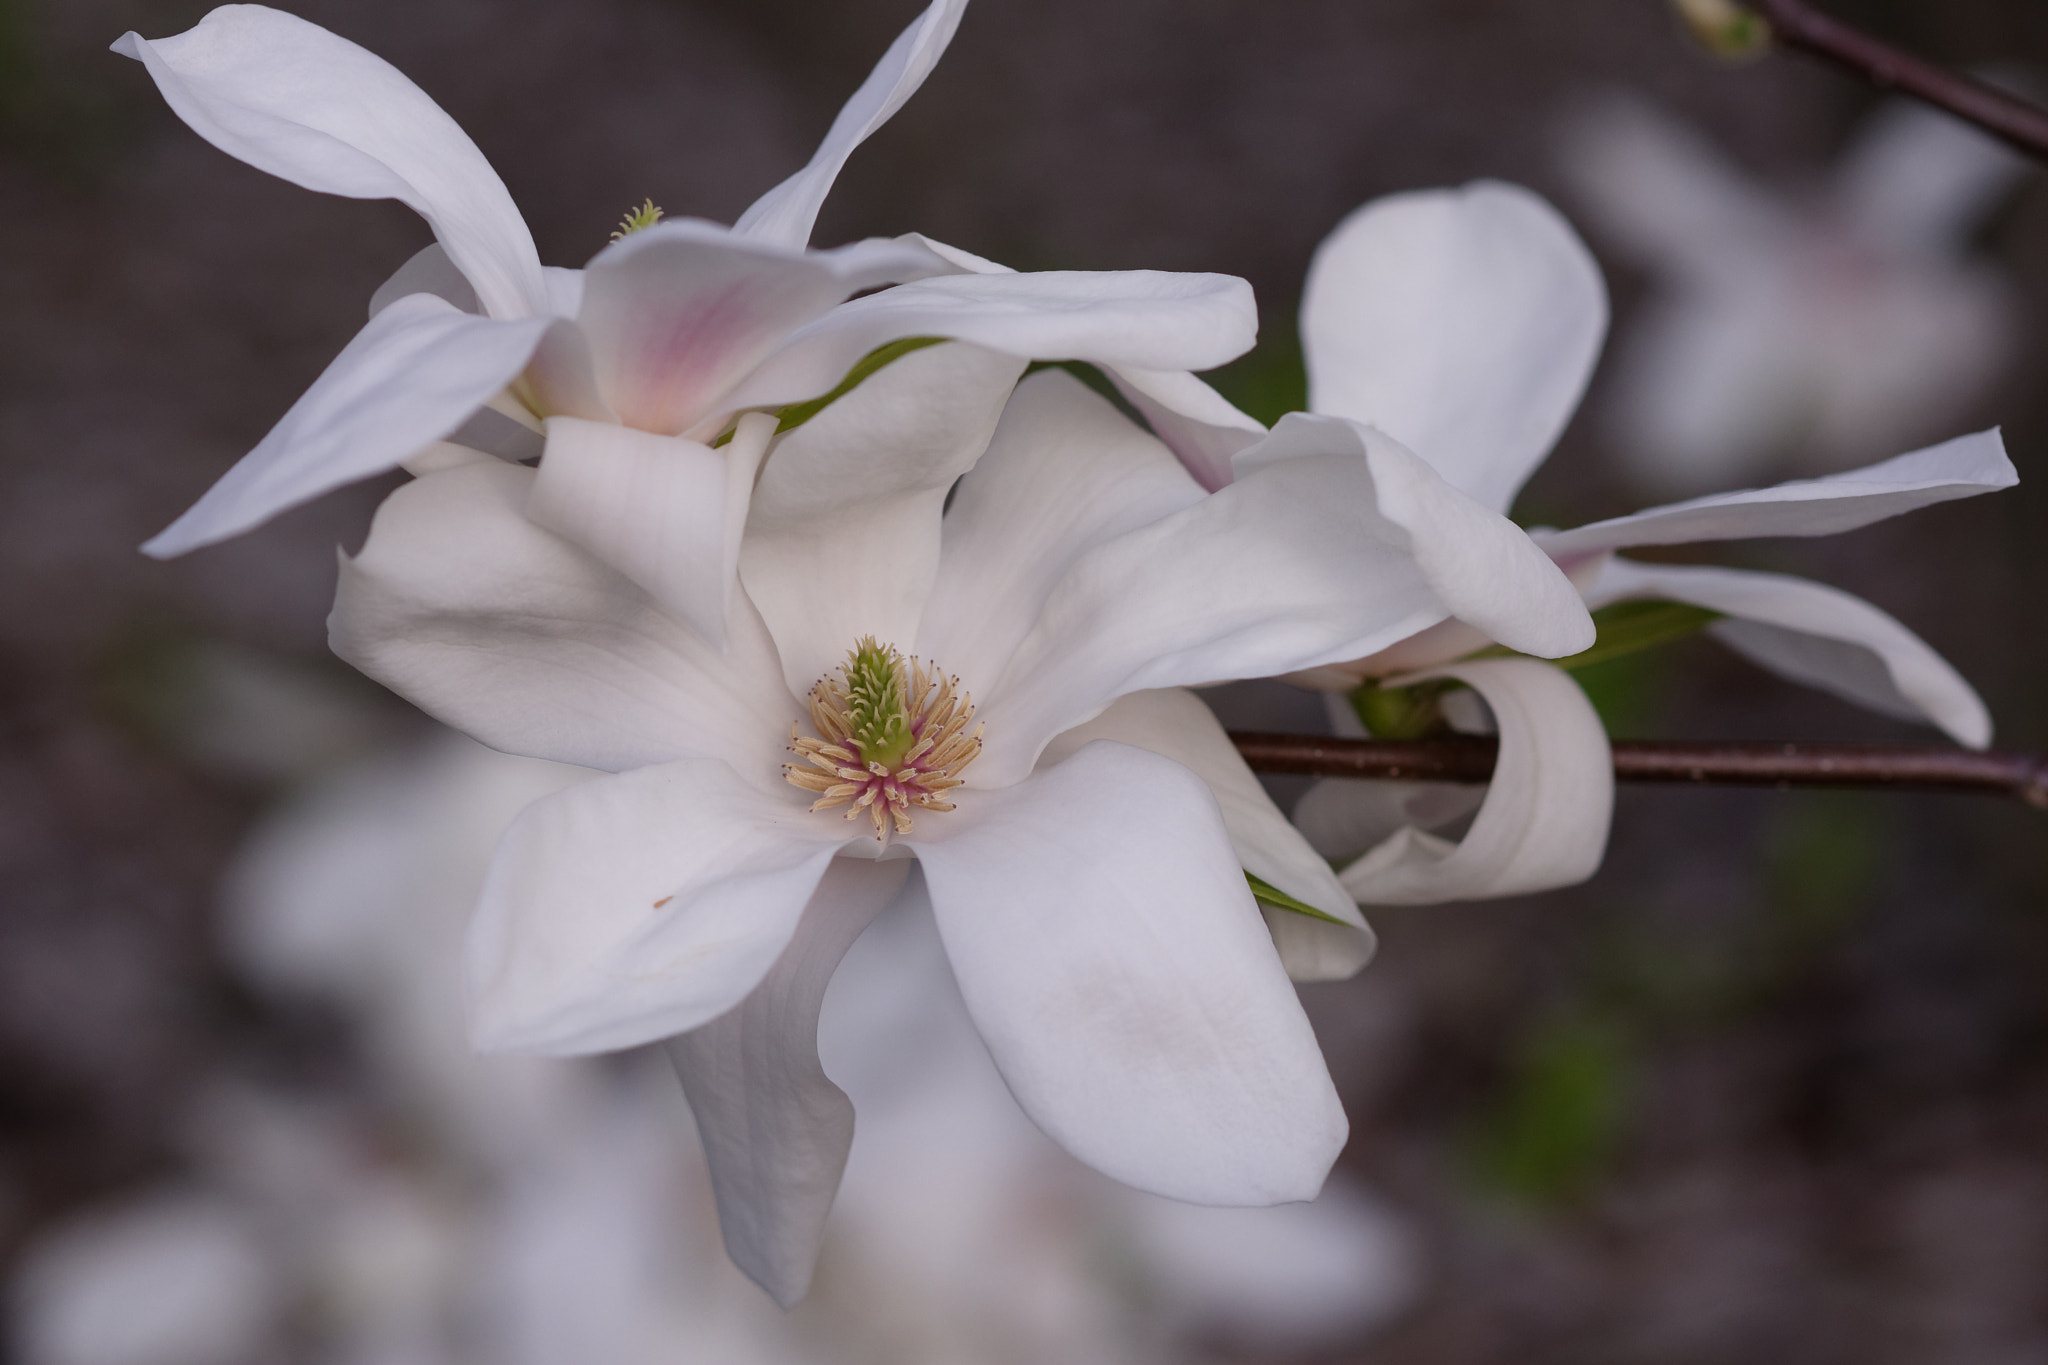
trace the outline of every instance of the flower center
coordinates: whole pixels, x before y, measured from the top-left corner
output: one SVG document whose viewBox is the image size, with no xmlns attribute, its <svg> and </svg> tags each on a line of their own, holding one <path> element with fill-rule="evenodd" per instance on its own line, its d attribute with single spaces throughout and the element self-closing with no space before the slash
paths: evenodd
<svg viewBox="0 0 2048 1365">
<path fill-rule="evenodd" d="M 792 725 L 790 749 L 803 761 L 783 765 L 787 781 L 819 796 L 810 809 L 817 812 L 847 804 L 846 819 L 867 811 L 879 842 L 912 831 L 911 805 L 942 812 L 955 808 L 943 795 L 964 782 L 958 775 L 980 752 L 981 726 L 967 732 L 974 713 L 970 698 L 956 691 L 958 680 L 927 669 L 923 663 L 869 637 L 860 640 L 836 675 L 820 679 L 807 698 L 817 738 L 802 737 Z"/>
</svg>

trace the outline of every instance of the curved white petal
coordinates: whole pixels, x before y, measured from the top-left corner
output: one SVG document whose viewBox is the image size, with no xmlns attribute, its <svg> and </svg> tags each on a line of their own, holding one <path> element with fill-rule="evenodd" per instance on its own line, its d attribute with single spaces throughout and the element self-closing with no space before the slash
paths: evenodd
<svg viewBox="0 0 2048 1365">
<path fill-rule="evenodd" d="M 492 859 L 467 943 L 465 967 L 472 1039 L 481 1050 L 570 1055 L 621 1049 L 699 1028 L 742 1002 L 780 958 L 837 847 L 848 839 L 838 822 L 814 819 L 797 793 L 774 780 L 748 780 L 718 759 L 686 759 L 595 779 L 535 802 L 508 827 Z"/>
<path fill-rule="evenodd" d="M 868 634 L 910 650 L 938 568 L 943 502 L 955 482 L 985 451 L 1023 361 L 958 342 L 916 350 L 893 361 L 777 442 L 756 486 L 741 551 L 740 574 L 779 647 L 786 683 L 799 696 L 839 664 L 857 639 Z"/>
<path fill-rule="evenodd" d="M 1343 1144 L 1347 1123 L 1308 1025 L 1247 888 L 1214 798 L 1199 777 L 1157 754 L 1098 740 L 1062 764 L 1008 790 L 976 793 L 946 818 L 921 823 L 917 845 L 939 928 L 970 1013 L 1018 1102 L 1043 1129 L 1083 1161 L 1137 1188 L 1206 1204 L 1265 1204 L 1313 1198 Z"/>
<path fill-rule="evenodd" d="M 681 433 L 719 413 L 766 404 L 754 397 L 720 401 L 791 333 L 858 291 L 935 268 L 935 258 L 917 245 L 871 239 L 827 252 L 809 252 L 740 237 L 718 224 L 680 218 L 633 233 L 600 252 L 584 271 L 578 321 L 588 341 L 599 388 L 620 422 L 665 436 Z M 867 347 L 809 387 L 770 401 L 792 401 L 828 391 Z"/>
<path fill-rule="evenodd" d="M 1410 825 L 1341 870 L 1342 884 L 1363 904 L 1419 904 L 1509 896 L 1576 884 L 1591 876 L 1600 866 L 1612 817 L 1614 782 L 1610 746 L 1597 714 L 1570 675 L 1551 665 L 1524 658 L 1464 662 L 1412 678 L 1453 677 L 1469 684 L 1491 707 L 1499 735 L 1499 757 L 1487 794 L 1465 837 L 1454 844 Z"/>
<path fill-rule="evenodd" d="M 805 167 L 758 199 L 735 223 L 733 232 L 799 248 L 808 243 L 821 205 L 852 151 L 899 110 L 930 73 L 952 39 L 968 0 L 935 0 L 920 18 L 900 35 L 836 117 L 824 140 Z"/>
<path fill-rule="evenodd" d="M 1168 446 L 1206 490 L 1213 491 L 1233 481 L 1232 459 L 1267 434 L 1262 424 L 1237 409 L 1206 383 L 1187 371 L 1144 370 L 1126 367 L 1106 371 L 1124 397 L 1135 406 L 1158 437 Z"/>
<path fill-rule="evenodd" d="M 917 633 L 916 653 L 962 679 L 971 695 L 984 701 L 1070 563 L 1087 550 L 1200 503 L 1203 491 L 1163 447 L 1069 375 L 1048 370 L 1018 385 L 982 458 L 960 482 L 944 518 L 939 569 Z"/>
<path fill-rule="evenodd" d="M 422 215 L 493 317 L 507 319 L 547 314 L 547 296 L 532 238 L 500 178 L 460 127 L 420 89 L 384 60 L 312 23 L 261 5 L 223 5 L 186 33 L 151 42 L 130 31 L 112 49 L 143 62 L 169 105 L 194 131 L 220 149 L 261 170 L 313 190 L 356 198 L 397 198 Z"/>
<path fill-rule="evenodd" d="M 558 417 L 547 422 L 547 445 L 525 511 L 538 526 L 563 536 L 638 584 L 669 614 L 693 628 L 708 642 L 722 649 L 745 520 L 757 470 L 777 423 L 772 415 L 754 412 L 741 420 L 729 442 L 716 448 L 683 438 L 662 436 L 613 424 Z"/>
<path fill-rule="evenodd" d="M 860 358 L 887 341 L 914 336 L 934 336 L 960 340 L 1027 359 L 1072 360 L 1144 370 L 1200 370 L 1222 364 L 1250 348 L 1256 338 L 1256 312 L 1249 284 L 1233 276 L 1147 271 L 1060 271 L 944 275 L 920 279 L 846 302 L 792 334 L 788 344 L 736 389 L 726 404 L 733 409 L 786 402 L 825 391 Z"/>
<path fill-rule="evenodd" d="M 1891 716 L 1935 724 L 1963 745 L 1980 749 L 1989 744 L 1993 726 L 1982 700 L 1950 664 L 1896 619 L 1863 600 L 1829 586 L 1788 575 L 1704 567 L 1654 565 L 1617 558 L 1608 559 L 1586 593 L 1591 606 L 1632 598 L 1661 598 L 1692 603 L 1729 616 L 1709 629 L 1724 643 L 1772 671 Z"/>
<path fill-rule="evenodd" d="M 1034 611 L 1024 601 L 988 614 L 1031 622 L 994 686 L 983 689 L 988 732 L 980 761 L 983 781 L 1015 781 L 1050 736 L 1087 720 L 1126 691 L 1276 675 L 1367 655 L 1457 612 L 1520 648 L 1564 655 L 1591 643 L 1591 626 L 1576 591 L 1518 528 L 1459 493 L 1390 439 L 1339 420 L 1296 415 L 1237 461 L 1239 481 L 1177 512 L 1081 549 Z M 1125 424 L 1109 405 L 1062 376 L 1045 375 L 1020 387 L 1013 411 L 1028 391 L 1038 390 L 1016 444 L 1028 456 L 1036 441 L 1107 445 Z M 942 567 L 940 592 L 997 599 L 1001 588 L 963 574 L 957 583 Z"/>
<path fill-rule="evenodd" d="M 373 292 L 369 304 L 369 315 L 373 318 L 397 300 L 415 293 L 427 293 L 442 298 L 463 312 L 474 314 L 483 312 L 474 287 L 454 263 L 438 240 L 419 250 Z"/>
<path fill-rule="evenodd" d="M 1207 491 L 1212 491 L 1232 481 L 1231 458 L 1265 433 L 1265 426 L 1242 412 L 1189 371 L 1150 369 L 1106 364 L 1105 374 Z M 1012 268 L 912 232 L 906 238 L 926 247 L 961 273 L 993 275 L 1017 275 Z"/>
<path fill-rule="evenodd" d="M 733 1261 L 787 1310 L 807 1292 L 823 1233 L 852 1141 L 855 1117 L 851 1101 L 825 1074 L 818 1056 L 818 1021 L 825 990 L 841 959 L 870 922 L 901 891 L 911 859 L 834 858 L 826 869 L 793 936 L 771 970 L 734 1010 L 665 1043 L 703 1141 L 726 1247 Z"/>
<path fill-rule="evenodd" d="M 1606 293 L 1596 263 L 1562 216 L 1541 198 L 1517 186 L 1482 180 L 1459 189 L 1407 193 L 1376 200 L 1353 213 L 1319 246 L 1307 276 L 1301 319 L 1311 410 L 1368 423 L 1394 436 L 1457 487 L 1494 511 L 1503 512 L 1568 422 L 1591 374 L 1607 325 Z"/>
<path fill-rule="evenodd" d="M 1514 650 L 1556 658 L 1591 646 L 1594 630 L 1569 581 L 1520 528 L 1457 489 L 1428 462 L 1377 429 L 1307 414 L 1289 414 L 1266 441 L 1242 453 L 1234 462 L 1240 478 L 1297 459 L 1337 452 L 1362 455 L 1371 475 L 1371 494 L 1378 517 L 1405 537 L 1405 547 L 1447 612 Z"/>
<path fill-rule="evenodd" d="M 431 474 L 397 490 L 381 505 L 362 553 L 342 562 L 329 639 L 336 654 L 446 723 L 504 751 L 614 771 L 693 756 L 717 757 L 766 781 L 774 777 L 799 709 L 781 682 L 772 644 L 742 594 L 731 617 L 732 639 L 723 654 L 669 616 L 631 582 L 523 516 L 534 471 L 487 460 Z"/>
<path fill-rule="evenodd" d="M 1058 736 L 1047 746 L 1038 771 L 1055 767 L 1094 739 L 1107 739 L 1141 748 L 1175 761 L 1203 779 L 1218 802 L 1234 852 L 1245 871 L 1344 923 L 1333 924 L 1287 910 L 1263 909 L 1283 964 L 1294 981 L 1350 978 L 1370 960 L 1377 941 L 1333 871 L 1273 803 L 1206 703 L 1186 689 L 1161 689 L 1125 695 L 1094 720 Z"/>
<path fill-rule="evenodd" d="M 261 442 L 174 523 L 142 546 L 146 553 L 164 559 L 248 530 L 282 511 L 338 487 L 389 470 L 455 430 L 522 370 L 551 323 L 541 317 L 503 323 L 469 315 L 431 294 L 413 294 L 387 307 L 366 325 Z"/>
<path fill-rule="evenodd" d="M 2012 486 L 2019 480 L 1996 428 L 1968 435 L 1859 469 L 1813 479 L 1791 480 L 1771 487 L 1702 497 L 1572 529 L 1539 535 L 1540 544 L 1556 559 L 1572 561 L 1617 548 L 1771 536 L 1818 536 L 1852 530 L 1914 509 Z"/>
</svg>

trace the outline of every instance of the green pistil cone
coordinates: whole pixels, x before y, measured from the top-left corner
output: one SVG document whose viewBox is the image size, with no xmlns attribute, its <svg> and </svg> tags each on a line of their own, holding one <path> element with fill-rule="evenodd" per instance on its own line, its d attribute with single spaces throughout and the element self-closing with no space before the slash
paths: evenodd
<svg viewBox="0 0 2048 1365">
<path fill-rule="evenodd" d="M 914 743 L 909 708 L 907 669 L 900 654 L 893 647 L 882 645 L 870 637 L 862 639 L 850 655 L 845 671 L 848 713 L 853 737 L 864 762 L 879 763 L 890 770 L 900 766 Z"/>
</svg>

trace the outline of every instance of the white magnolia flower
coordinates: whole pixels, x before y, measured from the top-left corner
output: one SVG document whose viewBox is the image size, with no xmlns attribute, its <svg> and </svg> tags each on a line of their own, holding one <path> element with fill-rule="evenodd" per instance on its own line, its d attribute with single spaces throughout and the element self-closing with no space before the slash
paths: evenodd
<svg viewBox="0 0 2048 1365">
<path fill-rule="evenodd" d="M 1537 196 L 1510 185 L 1480 182 L 1461 189 L 1393 195 L 1355 211 L 1319 247 L 1306 286 L 1302 318 L 1311 407 L 1385 429 L 1479 503 L 1503 513 L 1575 409 L 1602 342 L 1608 312 L 1597 266 L 1565 221 Z M 1645 563 L 1617 556 L 1620 549 L 1756 537 L 1825 535 L 1854 529 L 1905 511 L 2012 485 L 2018 478 L 1993 430 L 1840 474 L 1682 502 L 1565 531 L 1537 532 L 1536 540 L 1596 608 L 1635 598 L 1689 603 L 1723 615 L 1709 632 L 1763 667 L 1890 715 L 1933 723 L 1967 746 L 1988 744 L 1991 722 L 1971 687 L 1927 645 L 1886 613 L 1839 590 L 1781 574 Z M 1502 637 L 1469 617 L 1445 622 L 1377 654 L 1304 676 L 1308 683 L 1343 692 L 1368 679 L 1456 678 L 1484 699 L 1501 739 L 1499 768 L 1468 835 L 1455 845 L 1422 831 L 1472 809 L 1437 788 L 1422 794 L 1429 811 L 1410 807 L 1414 789 L 1344 780 L 1318 785 L 1295 813 L 1317 846 L 1336 858 L 1365 852 L 1342 875 L 1361 902 L 1415 902 L 1513 894 L 1581 881 L 1599 866 L 1611 809 L 1612 776 L 1604 732 L 1581 691 L 1555 667 L 1532 660 L 1469 658 Z"/>
<path fill-rule="evenodd" d="M 545 454 L 531 514 L 572 538 L 636 539 L 636 553 L 663 566 L 657 594 L 681 617 L 716 636 L 739 528 L 725 513 L 743 501 L 770 424 L 754 423 L 721 445 L 737 414 L 824 396 L 877 346 L 920 337 L 961 337 L 1010 355 L 1172 370 L 1215 366 L 1251 345 L 1256 320 L 1248 286 L 1228 277 L 1135 271 L 983 275 L 962 270 L 950 251 L 911 237 L 812 252 L 805 246 L 821 202 L 848 155 L 916 90 L 951 38 L 966 0 L 935 0 L 846 104 L 810 164 L 762 197 L 730 228 L 698 220 L 665 221 L 628 233 L 578 271 L 543 267 L 511 196 L 474 144 L 423 92 L 381 59 L 315 25 L 263 6 L 224 5 L 184 35 L 149 42 L 130 32 L 115 49 L 145 63 L 171 107 L 196 131 L 232 156 L 309 188 L 355 197 L 397 197 L 426 217 L 437 238 L 376 294 L 372 319 L 273 430 L 192 509 L 144 548 L 166 557 L 241 532 L 299 501 L 402 464 L 417 471 L 486 451 L 517 460 Z M 904 279 L 918 282 L 847 301 L 858 292 Z M 637 510 L 644 524 L 622 532 L 621 518 Z"/>
<path fill-rule="evenodd" d="M 953 342 L 905 353 L 788 433 L 739 432 L 769 448 L 736 558 L 741 584 L 715 634 L 665 604 L 639 510 L 613 503 L 614 531 L 564 540 L 523 514 L 548 474 L 489 459 L 428 473 L 387 500 L 362 554 L 344 566 L 330 638 L 338 653 L 432 713 L 498 748 L 617 772 L 535 804 L 510 828 L 485 888 L 469 948 L 473 1033 L 485 1048 L 568 1054 L 667 1039 L 704 1134 L 733 1257 L 785 1303 L 802 1295 L 853 1117 L 815 1061 L 818 997 L 844 949 L 920 863 L 967 1006 L 1013 1092 L 1039 1125 L 1083 1160 L 1138 1187 L 1204 1203 L 1266 1203 L 1311 1197 L 1344 1139 L 1345 1120 L 1244 874 L 1263 880 L 1316 915 L 1274 912 L 1281 955 L 1301 975 L 1348 974 L 1370 954 L 1370 939 L 1343 889 L 1267 800 L 1189 684 L 1271 674 L 1368 654 L 1452 614 L 1498 622 L 1525 649 L 1582 648 L 1588 630 L 1575 593 L 1521 531 L 1466 498 L 1395 443 L 1345 426 L 1347 444 L 1281 432 L 1237 456 L 1232 485 L 1210 495 L 1167 450 L 1064 372 L 1044 372 L 1010 391 L 1015 360 Z"/>
<path fill-rule="evenodd" d="M 1869 118 L 1826 180 L 1794 195 L 1759 184 L 1690 130 L 1646 105 L 1616 98 L 1592 107 L 1568 129 L 1564 162 L 1596 227 L 1651 273 L 1653 292 L 1614 374 L 1612 429 L 1631 476 L 1660 496 L 1683 496 L 1783 472 L 1817 473 L 1854 463 L 1938 433 L 1982 394 L 2012 351 L 2018 319 L 2010 281 L 1970 253 L 1971 237 L 2027 168 L 2019 154 L 1949 116 L 1913 102 L 1894 102 Z"/>
</svg>

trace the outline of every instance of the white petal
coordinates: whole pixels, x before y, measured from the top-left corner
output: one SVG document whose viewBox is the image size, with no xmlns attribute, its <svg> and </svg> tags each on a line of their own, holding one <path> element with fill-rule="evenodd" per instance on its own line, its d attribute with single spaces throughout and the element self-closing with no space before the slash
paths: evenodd
<svg viewBox="0 0 2048 1365">
<path fill-rule="evenodd" d="M 151 42 L 130 31 L 112 49 L 143 62 L 171 107 L 195 132 L 225 152 L 263 171 L 314 190 L 356 198 L 397 198 L 425 217 L 492 317 L 508 319 L 546 314 L 546 293 L 533 240 L 501 180 L 462 129 L 421 90 L 384 60 L 306 20 L 259 5 L 224 5 L 184 34 Z"/>
<path fill-rule="evenodd" d="M 506 829 L 485 880 L 464 959 L 473 1039 L 480 1050 L 569 1055 L 622 1049 L 698 1028 L 742 1002 L 780 957 L 837 847 L 848 839 L 844 823 L 813 816 L 794 789 L 747 779 L 716 759 L 687 759 L 585 782 L 532 804 Z"/>
<path fill-rule="evenodd" d="M 338 655 L 443 721 L 505 751 L 614 771 L 690 756 L 722 757 L 742 771 L 773 778 L 798 708 L 781 681 L 772 644 L 742 594 L 731 617 L 732 640 L 723 654 L 663 612 L 634 584 L 523 516 L 534 471 L 491 461 L 434 473 L 398 490 L 381 506 L 361 554 L 342 563 L 329 641 Z"/>
<path fill-rule="evenodd" d="M 1014 1095 L 1039 1126 L 1081 1160 L 1137 1188 L 1206 1204 L 1265 1204 L 1313 1198 L 1343 1144 L 1347 1125 L 1311 1032 L 1250 895 L 1213 796 L 1201 779 L 1168 759 L 1114 742 L 1097 741 L 1059 766 L 1008 790 L 978 793 L 951 815 L 921 822 L 918 849 L 942 937 L 970 1013 Z"/>
<path fill-rule="evenodd" d="M 787 685 L 799 697 L 841 661 L 857 639 L 869 634 L 909 651 L 938 569 L 943 502 L 955 482 L 983 453 L 1024 362 L 1013 357 L 954 342 L 921 349 L 899 357 L 777 442 L 756 486 L 739 571 L 778 644 Z"/>
<path fill-rule="evenodd" d="M 1232 481 L 1230 458 L 1265 434 L 1265 428 L 1188 371 L 1109 366 L 1105 372 L 1126 399 L 1138 409 L 1157 436 L 1170 448 L 1206 490 L 1212 491 Z M 960 272 L 976 274 L 1016 274 L 1011 268 L 914 233 L 905 237 L 926 247 Z"/>
<path fill-rule="evenodd" d="M 1459 189 L 1407 193 L 1376 200 L 1350 215 L 1318 248 L 1305 285 L 1301 322 L 1312 410 L 1368 423 L 1394 436 L 1460 489 L 1494 511 L 1504 511 L 1568 422 L 1590 376 L 1607 326 L 1606 295 L 1597 265 L 1567 222 L 1541 198 L 1519 187 L 1484 180 Z"/>
<path fill-rule="evenodd" d="M 527 517 L 562 536 L 641 586 L 663 609 L 698 632 L 709 643 L 722 649 L 744 524 L 755 475 L 777 422 L 771 414 L 754 413 L 741 420 L 730 441 L 717 449 L 688 439 L 658 435 L 612 424 L 557 417 L 547 422 L 547 446 L 526 507 Z"/>
<path fill-rule="evenodd" d="M 1248 283 L 1231 276 L 1143 271 L 1061 272 L 950 275 L 916 280 L 845 303 L 791 335 L 789 343 L 734 392 L 727 405 L 736 408 L 785 402 L 825 391 L 861 357 L 888 341 L 916 335 L 955 338 L 1026 359 L 1071 360 L 1143 370 L 1200 370 L 1222 364 L 1249 349 L 1256 337 L 1256 310 Z"/>
<path fill-rule="evenodd" d="M 970 694 L 984 700 L 1069 564 L 1086 550 L 1201 502 L 1203 491 L 1162 446 L 1067 374 L 1046 371 L 1018 385 L 982 458 L 960 482 L 944 519 L 940 568 L 918 632 L 916 653 L 963 679 Z"/>
<path fill-rule="evenodd" d="M 717 224 L 686 219 L 666 221 L 628 236 L 600 252 L 585 269 L 578 320 L 591 348 L 597 379 L 608 405 L 626 425 L 661 434 L 675 435 L 723 412 L 810 397 L 830 389 L 866 348 L 799 391 L 729 400 L 727 394 L 795 329 L 818 318 L 854 292 L 935 268 L 935 258 L 915 245 L 871 239 L 827 252 L 808 252 L 739 237 Z"/>
<path fill-rule="evenodd" d="M 1586 593 L 1593 606 L 1633 598 L 1660 598 L 1692 603 L 1733 617 L 1709 628 L 1718 639 L 1770 670 L 1891 716 L 1935 724 L 1963 745 L 1983 749 L 1993 733 L 1989 713 L 1972 688 L 1940 655 L 1894 618 L 1861 599 L 1831 587 L 1789 575 L 1715 568 L 1656 565 L 1612 558 Z"/>
<path fill-rule="evenodd" d="M 920 18 L 900 35 L 842 109 L 807 166 L 758 199 L 736 222 L 733 232 L 800 248 L 808 243 L 821 205 L 852 151 L 899 110 L 924 81 L 950 43 L 968 0 L 935 0 Z"/>
<path fill-rule="evenodd" d="M 1465 662 L 1419 676 L 1460 678 L 1480 694 L 1491 708 L 1499 734 L 1499 757 L 1486 797 L 1465 837 L 1455 844 L 1408 826 L 1341 871 L 1342 884 L 1363 904 L 1419 904 L 1509 896 L 1575 884 L 1591 876 L 1601 864 L 1611 818 L 1614 783 L 1610 748 L 1601 722 L 1579 686 L 1563 670 L 1531 659 L 1497 659 Z"/>
<path fill-rule="evenodd" d="M 986 698 L 982 779 L 999 784 L 1021 775 L 1050 736 L 1084 722 L 1126 691 L 1283 674 L 1373 653 L 1456 612 L 1516 647 L 1564 655 L 1589 645 L 1592 629 L 1576 591 L 1517 527 L 1468 499 L 1390 439 L 1347 422 L 1295 414 L 1237 460 L 1238 481 L 1179 512 L 1082 549 L 1035 611 L 1008 605 L 988 615 L 1033 622 Z M 1042 386 L 1017 443 L 1028 454 L 1034 440 L 1107 445 L 1123 421 L 1108 405 L 1065 377 L 1046 375 L 1020 386 L 1019 397 Z M 995 602 L 1005 587 L 942 569 L 940 591 Z M 963 483 L 960 511 L 980 468 Z"/>
<path fill-rule="evenodd" d="M 414 254 L 371 295 L 368 314 L 373 318 L 399 299 L 415 293 L 427 293 L 442 298 L 465 313 L 482 313 L 482 307 L 474 287 L 457 267 L 439 242 L 433 242 Z"/>
<path fill-rule="evenodd" d="M 1184 688 L 1137 692 L 1119 699 L 1095 720 L 1064 733 L 1048 744 L 1038 770 L 1054 767 L 1094 739 L 1110 739 L 1168 757 L 1201 777 L 1217 800 L 1237 859 L 1248 873 L 1345 923 L 1331 924 L 1287 910 L 1263 910 L 1289 976 L 1296 980 L 1346 979 L 1361 969 L 1374 953 L 1376 939 L 1329 866 L 1273 803 L 1206 703 Z"/>
<path fill-rule="evenodd" d="M 1203 381 L 1189 372 L 1110 368 L 1107 373 L 1124 397 L 1136 407 L 1156 435 L 1169 447 L 1207 491 L 1215 491 L 1233 480 L 1232 459 L 1267 433 L 1263 425 L 1237 409 Z"/>
<path fill-rule="evenodd" d="M 502 322 L 472 316 L 429 294 L 414 294 L 384 309 L 359 332 L 268 435 L 178 520 L 142 547 L 150 555 L 165 559 L 248 530 L 284 510 L 343 485 L 387 471 L 456 429 L 520 372 L 550 324 L 544 318 Z"/>
<path fill-rule="evenodd" d="M 1553 558 L 1572 562 L 1614 548 L 1773 536 L 1817 536 L 1849 531 L 1914 509 L 2015 485 L 2019 479 L 1996 429 L 1968 435 L 1859 469 L 1814 479 L 1791 480 L 1768 488 L 1703 497 L 1538 537 Z"/>
<path fill-rule="evenodd" d="M 769 973 L 737 1008 L 665 1044 L 687 1096 L 709 1163 L 726 1248 L 733 1261 L 787 1310 L 805 1295 L 853 1136 L 855 1113 L 845 1094 L 826 1076 L 818 1056 L 818 1021 L 825 990 L 836 967 L 863 930 L 899 894 L 912 861 L 835 858 L 822 876 L 795 933 Z"/>
</svg>

